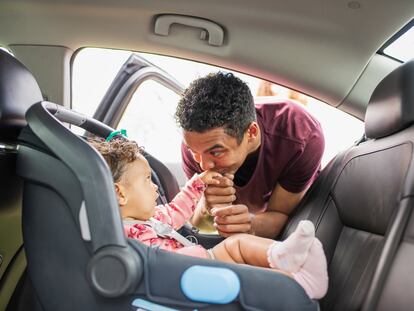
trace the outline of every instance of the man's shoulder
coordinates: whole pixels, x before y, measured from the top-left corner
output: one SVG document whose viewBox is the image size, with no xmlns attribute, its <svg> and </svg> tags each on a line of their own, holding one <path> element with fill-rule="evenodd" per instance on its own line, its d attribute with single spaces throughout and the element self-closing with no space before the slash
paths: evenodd
<svg viewBox="0 0 414 311">
<path fill-rule="evenodd" d="M 319 122 L 303 107 L 301 105 L 290 100 L 277 100 L 269 103 L 256 104 L 257 119 L 259 124 L 263 129 L 265 135 L 278 136 L 302 143 L 308 139 L 310 134 L 319 133 L 323 133 Z"/>
<path fill-rule="evenodd" d="M 262 118 L 269 120 L 273 120 L 284 119 L 288 118 L 292 116 L 304 119 L 309 119 L 318 123 L 318 121 L 308 112 L 306 108 L 302 105 L 291 100 L 274 100 L 270 102 L 264 103 L 259 103 L 261 102 L 255 104 L 257 115 Z"/>
</svg>

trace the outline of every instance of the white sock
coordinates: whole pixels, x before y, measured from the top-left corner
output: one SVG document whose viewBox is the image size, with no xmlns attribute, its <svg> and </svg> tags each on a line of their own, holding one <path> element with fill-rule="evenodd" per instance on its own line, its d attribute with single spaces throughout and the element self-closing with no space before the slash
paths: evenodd
<svg viewBox="0 0 414 311">
<path fill-rule="evenodd" d="M 325 256 L 321 242 L 316 238 L 315 238 L 305 262 L 300 270 L 296 273 L 292 274 L 294 278 L 304 289 L 308 295 L 312 299 L 320 299 L 325 296 L 328 289 L 328 277 L 326 256 Z"/>
<path fill-rule="evenodd" d="M 296 229 L 287 239 L 282 242 L 276 241 L 270 246 L 267 252 L 268 260 L 270 267 L 293 273 L 294 272 L 298 272 L 304 263 L 308 255 L 309 250 L 312 245 L 315 235 L 315 229 L 313 223 L 307 220 L 304 220 L 299 223 Z"/>
</svg>

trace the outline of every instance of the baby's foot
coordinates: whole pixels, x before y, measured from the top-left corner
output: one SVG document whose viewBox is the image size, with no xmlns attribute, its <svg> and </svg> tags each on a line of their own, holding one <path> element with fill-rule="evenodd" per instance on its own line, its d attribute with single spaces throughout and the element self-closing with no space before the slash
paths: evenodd
<svg viewBox="0 0 414 311">
<path fill-rule="evenodd" d="M 272 244 L 267 251 L 268 261 L 270 267 L 293 273 L 294 272 L 298 272 L 304 263 L 308 255 L 309 250 L 312 245 L 315 235 L 315 229 L 313 223 L 310 221 L 304 220 L 299 223 L 296 229 L 287 239 L 282 242 L 277 241 Z"/>
<path fill-rule="evenodd" d="M 328 289 L 328 280 L 327 263 L 326 259 L 321 242 L 316 238 L 315 238 L 305 262 L 300 270 L 296 273 L 292 274 L 294 278 L 304 289 L 308 295 L 312 299 L 321 299 L 326 293 Z"/>
</svg>

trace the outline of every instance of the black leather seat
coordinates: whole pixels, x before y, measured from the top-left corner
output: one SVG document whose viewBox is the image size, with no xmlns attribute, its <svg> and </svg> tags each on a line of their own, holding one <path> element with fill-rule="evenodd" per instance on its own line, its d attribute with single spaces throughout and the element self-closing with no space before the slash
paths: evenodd
<svg viewBox="0 0 414 311">
<path fill-rule="evenodd" d="M 28 300 L 20 295 L 22 287 L 26 287 L 26 279 L 22 277 L 26 267 L 26 259 L 24 255 L 21 225 L 22 179 L 15 174 L 17 150 L 17 138 L 22 128 L 26 126 L 25 113 L 30 106 L 42 100 L 42 95 L 35 80 L 25 67 L 5 51 L 0 50 L 0 290 L 0 310 L 10 309 L 15 310 L 22 308 L 22 300 Z M 11 299 L 13 294 L 15 299 Z"/>
<path fill-rule="evenodd" d="M 414 220 L 410 217 L 413 204 L 414 186 L 414 60 L 401 66 L 391 73 L 378 85 L 370 99 L 365 118 L 365 129 L 367 140 L 347 150 L 335 158 L 321 174 L 301 203 L 284 232 L 286 237 L 301 219 L 310 219 L 315 223 L 318 236 L 322 242 L 328 259 L 330 280 L 328 293 L 320 302 L 322 310 L 386 310 L 409 310 L 414 304 L 414 244 Z"/>
</svg>

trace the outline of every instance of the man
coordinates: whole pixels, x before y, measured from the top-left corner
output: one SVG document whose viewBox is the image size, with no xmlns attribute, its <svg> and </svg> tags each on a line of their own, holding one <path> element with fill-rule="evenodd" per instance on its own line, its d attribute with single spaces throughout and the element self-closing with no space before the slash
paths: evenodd
<svg viewBox="0 0 414 311">
<path fill-rule="evenodd" d="M 183 131 L 183 143 L 182 147 L 183 167 L 187 177 L 205 170 L 213 170 L 223 174 L 219 185 L 208 187 L 205 193 L 205 200 L 197 209 L 192 221 L 196 226 L 204 214 L 209 213 L 214 217 L 214 224 L 221 236 L 228 236 L 237 233 L 249 233 L 264 237 L 275 238 L 284 226 L 290 214 L 300 201 L 319 171 L 324 148 L 324 137 L 319 123 L 300 106 L 292 102 L 277 102 L 270 104 L 255 106 L 251 92 L 245 83 L 231 74 L 219 72 L 194 81 L 184 93 L 176 112 L 176 118 Z"/>
</svg>

